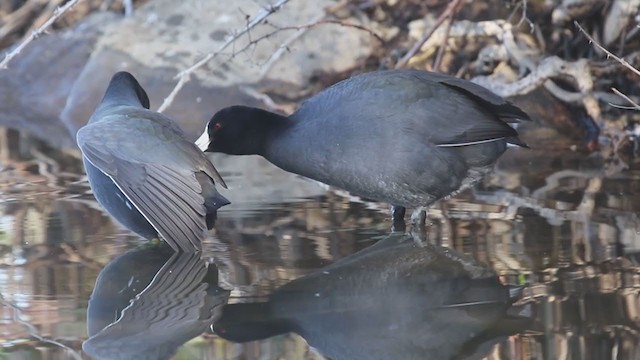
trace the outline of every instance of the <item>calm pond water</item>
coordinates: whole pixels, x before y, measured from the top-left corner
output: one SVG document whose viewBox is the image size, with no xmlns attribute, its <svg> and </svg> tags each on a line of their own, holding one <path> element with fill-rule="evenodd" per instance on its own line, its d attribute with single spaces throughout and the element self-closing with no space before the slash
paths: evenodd
<svg viewBox="0 0 640 360">
<path fill-rule="evenodd" d="M 391 232 L 386 207 L 361 201 L 282 172 L 257 158 L 219 157 L 213 159 L 232 189 L 224 192 L 233 203 L 219 212 L 216 228 L 206 242 L 204 257 L 174 254 L 161 244 L 144 242 L 115 224 L 95 203 L 84 180 L 77 151 L 59 151 L 14 130 L 0 129 L 0 344 L 0 358 L 15 359 L 121 358 L 129 359 L 322 359 L 324 355 L 338 359 L 640 359 L 640 218 L 640 174 L 639 170 L 610 171 L 615 165 L 596 154 L 510 149 L 484 183 L 469 191 L 435 205 L 429 212 L 431 225 L 421 247 L 410 236 Z M 521 291 L 521 299 L 512 305 L 505 299 Z"/>
</svg>

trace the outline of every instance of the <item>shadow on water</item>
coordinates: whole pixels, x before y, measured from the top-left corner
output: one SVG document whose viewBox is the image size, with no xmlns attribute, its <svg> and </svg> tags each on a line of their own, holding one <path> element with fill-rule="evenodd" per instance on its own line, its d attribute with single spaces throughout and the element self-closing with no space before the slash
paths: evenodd
<svg viewBox="0 0 640 360">
<path fill-rule="evenodd" d="M 13 130 L 0 129 L 0 323 L 1 355 L 13 359 L 58 359 L 72 356 L 114 358 L 113 351 L 128 359 L 129 352 L 152 348 L 177 359 L 320 359 L 323 353 L 335 358 L 353 358 L 371 351 L 381 358 L 411 358 L 414 353 L 430 353 L 418 358 L 481 357 L 508 359 L 640 359 L 640 235 L 638 169 L 608 172 L 606 163 L 597 157 L 570 152 L 508 151 L 490 176 L 473 190 L 437 204 L 429 211 L 430 225 L 425 248 L 415 249 L 413 242 L 390 232 L 387 209 L 330 192 L 251 158 L 218 158 L 216 163 L 232 188 L 228 195 L 236 201 L 220 212 L 216 227 L 206 242 L 203 259 L 175 255 L 158 245 L 148 244 L 115 224 L 95 203 L 84 180 L 78 154 L 58 151 Z M 505 284 L 523 284 L 522 298 L 511 306 Z M 265 331 L 247 325 L 272 323 Z M 239 343 L 222 338 L 241 340 L 266 339 Z M 472 306 L 452 305 L 488 301 Z"/>
</svg>

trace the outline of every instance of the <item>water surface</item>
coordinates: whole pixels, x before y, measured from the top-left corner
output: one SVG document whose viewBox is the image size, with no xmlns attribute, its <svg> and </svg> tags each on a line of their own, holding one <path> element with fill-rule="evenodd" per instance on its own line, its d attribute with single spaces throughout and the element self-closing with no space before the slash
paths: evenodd
<svg viewBox="0 0 640 360">
<path fill-rule="evenodd" d="M 94 201 L 84 180 L 78 152 L 53 149 L 23 133 L 0 128 L 0 291 L 3 300 L 0 309 L 0 357 L 15 359 L 41 359 L 92 358 L 84 350 L 100 349 L 110 357 L 132 358 L 127 351 L 149 347 L 148 358 L 159 358 L 175 351 L 177 359 L 322 359 L 322 351 L 338 358 L 355 358 L 365 351 L 382 358 L 472 358 L 529 359 L 640 359 L 639 316 L 640 189 L 637 169 L 615 170 L 597 155 L 509 149 L 492 174 L 477 188 L 432 206 L 425 248 L 417 248 L 411 237 L 391 233 L 386 205 L 363 202 L 278 170 L 258 158 L 220 157 L 213 159 L 232 189 L 225 193 L 234 203 L 220 211 L 215 230 L 206 242 L 204 260 L 170 253 L 159 244 L 149 244 L 115 224 Z M 522 299 L 513 306 L 435 306 L 464 304 L 504 296 L 501 284 L 524 285 Z M 228 337 L 263 337 L 267 339 L 242 343 L 225 340 L 213 333 L 209 324 L 218 322 Z M 237 304 L 263 303 L 252 318 L 231 317 Z M 417 256 L 430 266 L 411 268 L 412 256 Z M 284 329 L 301 333 L 266 336 Z M 460 302 L 444 297 L 447 293 L 460 294 Z M 528 321 L 508 322 L 517 316 Z"/>
</svg>

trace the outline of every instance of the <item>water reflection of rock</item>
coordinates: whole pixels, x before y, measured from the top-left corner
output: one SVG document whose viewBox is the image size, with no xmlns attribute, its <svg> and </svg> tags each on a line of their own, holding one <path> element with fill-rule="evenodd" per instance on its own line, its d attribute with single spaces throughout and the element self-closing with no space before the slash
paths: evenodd
<svg viewBox="0 0 640 360">
<path fill-rule="evenodd" d="M 222 317 L 214 323 L 215 333 L 226 339 L 241 342 L 259 340 L 291 332 L 299 334 L 312 346 L 333 359 L 448 359 L 480 359 L 507 336 L 523 331 L 530 322 L 531 318 L 506 315 L 512 304 L 519 296 L 520 290 L 503 286 L 492 271 L 470 259 L 445 248 L 429 245 L 417 247 L 410 236 L 393 234 L 374 245 L 323 268 L 284 285 L 271 294 L 267 302 L 234 304 L 223 306 Z"/>
<path fill-rule="evenodd" d="M 224 252 L 214 256 L 225 282 L 237 288 L 240 294 L 247 296 L 264 295 L 277 286 L 366 247 L 388 232 L 387 214 L 366 208 L 364 204 L 347 202 L 339 197 L 314 197 L 289 203 L 265 204 L 260 208 L 237 217 L 226 215 L 219 217 L 216 224 L 216 236 L 223 245 Z"/>
<path fill-rule="evenodd" d="M 128 252 L 112 261 L 100 272 L 88 305 L 87 316 L 88 339 L 83 343 L 83 349 L 96 359 L 170 359 L 180 346 L 190 339 L 202 334 L 219 315 L 219 307 L 226 302 L 229 293 L 217 286 L 218 274 L 215 266 L 206 264 L 199 254 L 174 253 L 166 244 L 145 246 Z"/>
</svg>

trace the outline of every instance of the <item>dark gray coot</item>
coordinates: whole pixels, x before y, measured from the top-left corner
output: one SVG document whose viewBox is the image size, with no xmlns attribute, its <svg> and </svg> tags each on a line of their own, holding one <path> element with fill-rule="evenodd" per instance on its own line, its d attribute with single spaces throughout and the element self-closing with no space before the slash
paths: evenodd
<svg viewBox="0 0 640 360">
<path fill-rule="evenodd" d="M 416 208 L 413 219 L 423 218 L 423 207 L 470 186 L 483 176 L 506 149 L 508 143 L 526 147 L 509 123 L 530 119 L 523 111 L 487 89 L 471 82 L 447 75 L 417 70 L 391 70 L 366 73 L 337 83 L 302 103 L 298 110 L 288 117 L 259 109 L 241 106 L 228 107 L 217 112 L 208 123 L 204 133 L 196 143 L 204 151 L 241 155 L 258 154 L 283 169 L 348 191 L 356 195 L 390 203 L 394 208 L 394 220 L 402 220 L 406 207 Z"/>
<path fill-rule="evenodd" d="M 126 72 L 118 72 L 112 78 L 104 97 L 87 124 L 77 132 L 77 142 L 83 154 L 83 159 L 89 182 L 97 200 L 111 215 L 127 228 L 148 239 L 157 238 L 159 233 L 175 251 L 199 251 L 207 229 L 213 225 L 217 209 L 230 203 L 216 189 L 215 182 L 226 188 L 225 183 L 213 165 L 195 145 L 186 140 L 180 128 L 168 117 L 149 110 L 148 96 L 134 77 Z"/>
</svg>

